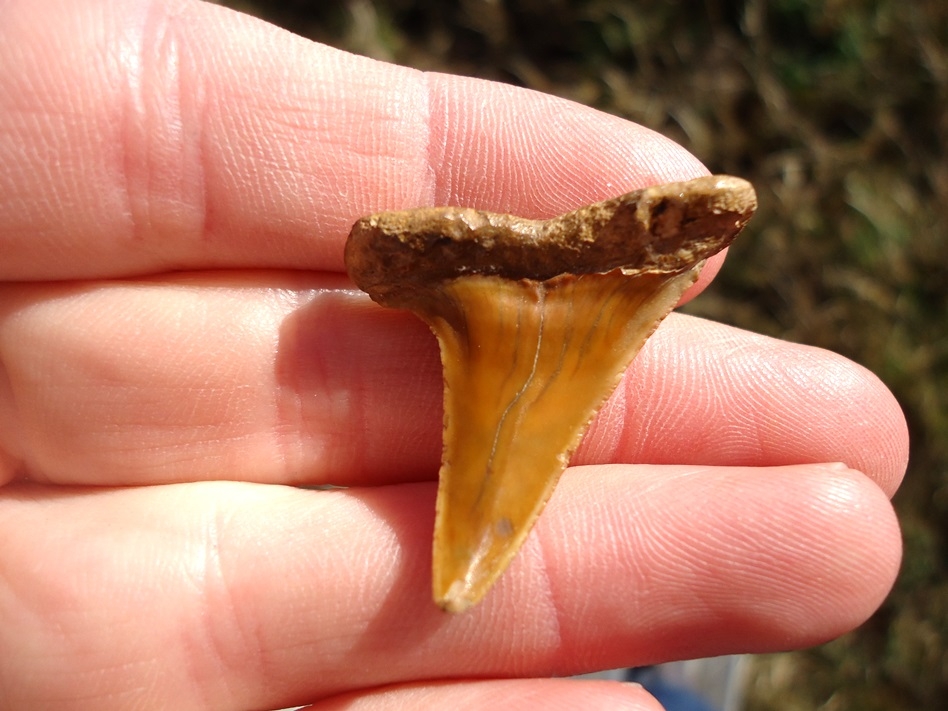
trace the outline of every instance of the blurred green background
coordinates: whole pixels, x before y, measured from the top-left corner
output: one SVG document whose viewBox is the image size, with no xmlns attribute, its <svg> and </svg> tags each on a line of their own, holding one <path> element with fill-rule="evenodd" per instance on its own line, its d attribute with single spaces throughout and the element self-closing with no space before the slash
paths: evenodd
<svg viewBox="0 0 948 711">
<path fill-rule="evenodd" d="M 266 19 L 306 37 L 380 59 L 420 68 L 494 79 L 560 95 L 649 126 L 681 143 L 713 170 L 749 178 L 757 188 L 761 208 L 713 286 L 687 310 L 740 327 L 837 351 L 869 367 L 892 388 L 906 412 L 912 435 L 912 458 L 907 479 L 896 499 L 907 547 L 903 570 L 889 600 L 867 624 L 843 638 L 811 650 L 755 658 L 748 694 L 750 711 L 859 710 L 913 711 L 948 708 L 948 293 L 948 4 L 945 0 L 772 0 L 682 2 L 613 0 L 345 0 L 331 2 L 229 0 L 223 3 Z"/>
</svg>

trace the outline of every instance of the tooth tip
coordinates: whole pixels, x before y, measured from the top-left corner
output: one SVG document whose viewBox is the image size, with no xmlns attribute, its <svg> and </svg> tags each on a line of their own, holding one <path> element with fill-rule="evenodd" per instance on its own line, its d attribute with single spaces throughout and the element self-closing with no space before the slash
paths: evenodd
<svg viewBox="0 0 948 711">
<path fill-rule="evenodd" d="M 477 526 L 466 526 L 462 521 L 442 518 L 436 524 L 436 533 L 433 557 L 433 596 L 436 603 L 444 610 L 454 613 L 460 613 L 479 603 L 486 594 L 493 582 L 503 569 L 505 557 L 489 550 L 491 546 L 472 555 L 467 545 L 472 540 L 483 539 L 477 535 L 484 530 Z M 462 546 L 452 545 L 447 540 L 461 540 Z"/>
<path fill-rule="evenodd" d="M 437 604 L 445 611 L 454 614 L 463 613 L 479 601 L 479 599 L 473 596 L 470 589 L 460 580 L 456 580 L 449 587 L 447 591 L 440 595 L 436 592 L 435 597 Z"/>
</svg>

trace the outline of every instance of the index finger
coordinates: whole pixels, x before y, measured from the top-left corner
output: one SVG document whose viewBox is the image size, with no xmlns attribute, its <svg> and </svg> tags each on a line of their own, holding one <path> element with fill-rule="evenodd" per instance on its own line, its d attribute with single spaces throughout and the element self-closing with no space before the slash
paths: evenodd
<svg viewBox="0 0 948 711">
<path fill-rule="evenodd" d="M 561 99 L 488 82 L 420 72 L 359 57 L 313 43 L 233 11 L 194 1 L 135 3 L 119 0 L 73 4 L 50 24 L 47 2 L 12 0 L 0 9 L 5 38 L 0 50 L 0 180 L 0 279 L 25 280 L 119 277 L 183 269 L 270 267 L 341 271 L 343 242 L 353 221 L 365 213 L 423 205 L 465 205 L 530 217 L 545 217 L 647 185 L 699 176 L 707 171 L 684 149 L 644 128 Z"/>
</svg>

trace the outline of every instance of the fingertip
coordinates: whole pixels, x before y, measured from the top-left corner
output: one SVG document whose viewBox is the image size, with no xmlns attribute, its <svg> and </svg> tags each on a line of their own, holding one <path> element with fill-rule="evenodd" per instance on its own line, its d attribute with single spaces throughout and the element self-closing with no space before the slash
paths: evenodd
<svg viewBox="0 0 948 711">
<path fill-rule="evenodd" d="M 617 637 L 635 627 L 663 630 L 646 649 L 639 649 L 638 663 L 740 652 L 768 652 L 810 646 L 832 639 L 860 625 L 880 606 L 894 583 L 901 557 L 901 537 L 891 502 L 871 479 L 842 465 L 809 464 L 771 468 L 609 466 L 581 467 L 568 471 L 538 526 L 546 572 L 557 610 L 555 619 L 570 622 L 562 636 L 579 639 L 582 628 L 608 621 Z M 585 579 L 589 589 L 611 591 L 594 599 L 576 592 L 568 581 Z M 584 531 L 582 537 L 570 539 L 568 528 Z M 661 604 L 653 608 L 641 603 L 649 596 Z M 636 582 L 622 588 L 620 580 Z"/>
<path fill-rule="evenodd" d="M 879 486 L 868 476 L 841 463 L 782 467 L 768 474 L 788 477 L 783 487 L 762 480 L 759 502 L 770 508 L 772 518 L 781 522 L 768 530 L 764 524 L 759 526 L 762 542 L 758 564 L 763 572 L 774 559 L 786 561 L 783 576 L 764 575 L 756 579 L 763 585 L 771 587 L 771 600 L 780 601 L 782 611 L 769 619 L 774 623 L 773 640 L 792 639 L 792 648 L 823 644 L 862 625 L 881 605 L 892 588 L 900 567 L 902 550 L 899 524 L 892 504 Z"/>
<path fill-rule="evenodd" d="M 901 484 L 907 471 L 910 453 L 910 441 L 908 425 L 903 409 L 893 393 L 877 375 L 862 366 L 857 366 L 862 372 L 866 382 L 866 387 L 873 394 L 868 403 L 873 409 L 872 414 L 877 420 L 877 436 L 868 445 L 874 444 L 874 451 L 877 451 L 878 475 L 875 480 L 888 497 L 892 497 Z"/>
<path fill-rule="evenodd" d="M 898 488 L 906 472 L 909 454 L 909 440 L 907 423 L 901 407 L 894 395 L 880 378 L 867 368 L 839 354 L 819 347 L 798 345 L 794 348 L 795 356 L 773 364 L 778 368 L 771 371 L 782 377 L 772 385 L 788 399 L 795 399 L 797 412 L 793 416 L 799 420 L 801 431 L 814 440 L 838 440 L 837 455 L 850 469 L 866 474 L 890 498 Z M 834 458 L 829 447 L 824 449 L 824 460 Z M 808 421 L 812 427 L 804 427 Z"/>
<path fill-rule="evenodd" d="M 813 509 L 820 514 L 813 522 L 814 540 L 820 541 L 819 533 L 831 526 L 844 533 L 838 541 L 826 541 L 825 558 L 839 561 L 836 578 L 827 586 L 829 593 L 839 598 L 841 611 L 848 612 L 849 618 L 841 618 L 835 634 L 841 634 L 863 623 L 880 606 L 891 590 L 899 573 L 902 559 L 902 541 L 898 517 L 887 494 L 872 478 L 861 472 L 839 464 L 825 474 L 817 468 L 814 472 L 816 492 Z M 847 555 L 841 558 L 840 551 Z"/>
<path fill-rule="evenodd" d="M 840 355 L 820 348 L 787 342 L 694 317 L 672 313 L 645 345 L 611 399 L 604 405 L 575 458 L 575 463 L 608 462 L 772 466 L 839 461 L 868 475 L 891 497 L 904 477 L 908 456 L 908 433 L 902 409 L 884 383 L 870 371 Z M 689 441 L 689 448 L 679 447 L 681 441 Z"/>
</svg>

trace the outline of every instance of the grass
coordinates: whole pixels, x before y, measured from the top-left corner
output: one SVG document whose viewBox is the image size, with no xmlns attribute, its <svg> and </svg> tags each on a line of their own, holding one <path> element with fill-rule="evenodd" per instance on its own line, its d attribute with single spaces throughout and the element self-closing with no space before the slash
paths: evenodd
<svg viewBox="0 0 948 711">
<path fill-rule="evenodd" d="M 433 0 L 351 0 L 334 3 L 245 1 L 229 3 L 320 41 L 384 60 L 514 83 L 567 97 L 652 127 L 686 146 L 714 171 L 738 174 L 753 181 L 760 196 L 760 211 L 713 287 L 689 310 L 740 327 L 837 351 L 870 368 L 895 392 L 909 419 L 912 441 L 911 469 L 896 502 L 904 532 L 906 555 L 901 576 L 883 608 L 862 628 L 834 642 L 803 652 L 758 657 L 750 691 L 750 711 L 935 709 L 948 697 L 948 361 L 948 6 L 943 0 L 771 0 L 685 2 L 668 0 L 465 0 L 451 4 Z"/>
</svg>

